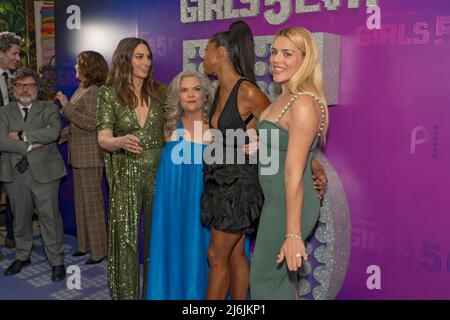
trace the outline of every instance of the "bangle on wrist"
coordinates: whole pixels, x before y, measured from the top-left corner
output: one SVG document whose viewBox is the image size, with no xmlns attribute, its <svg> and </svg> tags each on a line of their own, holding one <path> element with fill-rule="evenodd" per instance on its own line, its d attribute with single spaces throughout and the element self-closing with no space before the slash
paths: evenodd
<svg viewBox="0 0 450 320">
<path fill-rule="evenodd" d="M 285 233 L 285 238 L 296 239 L 302 240 L 301 239 L 301 238 L 300 234 L 288 233 L 286 235 Z"/>
</svg>

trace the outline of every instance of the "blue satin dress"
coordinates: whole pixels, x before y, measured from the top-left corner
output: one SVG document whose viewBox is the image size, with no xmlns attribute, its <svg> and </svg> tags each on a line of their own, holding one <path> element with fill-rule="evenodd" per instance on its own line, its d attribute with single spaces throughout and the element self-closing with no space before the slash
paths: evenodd
<svg viewBox="0 0 450 320">
<path fill-rule="evenodd" d="M 210 231 L 208 227 L 202 225 L 200 213 L 200 200 L 204 189 L 202 155 L 207 145 L 186 140 L 179 134 L 178 140 L 166 143 L 162 152 L 157 172 L 152 219 L 150 249 L 146 296 L 146 300 L 190 300 L 205 299 L 209 270 L 207 258 L 207 254 L 210 238 Z M 180 123 L 177 129 L 182 129 L 184 125 Z"/>
</svg>

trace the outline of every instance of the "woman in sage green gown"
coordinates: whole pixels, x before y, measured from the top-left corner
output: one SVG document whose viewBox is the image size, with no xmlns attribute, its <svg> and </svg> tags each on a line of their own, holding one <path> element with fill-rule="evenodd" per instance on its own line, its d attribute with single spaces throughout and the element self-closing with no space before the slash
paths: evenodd
<svg viewBox="0 0 450 320">
<path fill-rule="evenodd" d="M 145 270 L 148 263 L 151 217 L 156 171 L 164 141 L 164 118 L 163 105 L 166 99 L 165 88 L 154 82 L 151 50 L 146 41 L 136 38 L 127 38 L 120 41 L 112 59 L 112 66 L 105 85 L 100 88 L 97 115 L 97 129 L 99 133 L 99 144 L 105 151 L 105 168 L 109 189 L 109 202 L 108 271 L 109 285 L 113 299 L 140 299 L 139 280 L 139 225 L 142 211 L 144 215 L 144 248 Z"/>
<path fill-rule="evenodd" d="M 302 259 L 308 259 L 304 242 L 311 234 L 319 218 L 320 202 L 314 189 L 314 182 L 311 175 L 311 162 L 319 142 L 324 143 L 328 120 L 327 106 L 325 101 L 317 47 L 310 32 L 303 28 L 288 28 L 279 31 L 275 37 L 270 59 L 274 81 L 281 84 L 283 93 L 262 113 L 258 126 L 261 150 L 269 150 L 272 156 L 278 152 L 278 170 L 274 173 L 266 172 L 267 167 L 274 164 L 263 165 L 264 161 L 260 155 L 259 178 L 265 199 L 258 230 L 251 266 L 250 284 L 252 299 L 279 299 L 288 300 L 297 298 L 297 270 L 302 266 Z"/>
</svg>

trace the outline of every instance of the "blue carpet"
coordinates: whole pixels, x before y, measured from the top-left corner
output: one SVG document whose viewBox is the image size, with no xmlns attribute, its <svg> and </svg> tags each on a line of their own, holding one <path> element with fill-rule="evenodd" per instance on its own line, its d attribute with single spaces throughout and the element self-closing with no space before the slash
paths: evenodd
<svg viewBox="0 0 450 320">
<path fill-rule="evenodd" d="M 84 265 L 84 263 L 89 257 L 89 253 L 83 257 L 72 257 L 71 254 L 77 250 L 77 239 L 69 235 L 65 235 L 65 265 L 67 270 L 70 266 L 78 266 L 81 272 L 81 289 L 68 289 L 68 282 L 73 283 L 69 278 L 71 274 L 68 273 L 65 280 L 58 282 L 51 282 L 51 268 L 45 256 L 40 236 L 34 237 L 33 242 L 35 247 L 31 255 L 31 265 L 24 267 L 19 274 L 11 276 L 5 276 L 4 272 L 9 265 L 14 261 L 15 249 L 7 249 L 2 246 L 0 248 L 5 257 L 4 261 L 0 261 L 0 300 L 111 300 L 107 279 L 107 259 L 96 265 Z"/>
</svg>

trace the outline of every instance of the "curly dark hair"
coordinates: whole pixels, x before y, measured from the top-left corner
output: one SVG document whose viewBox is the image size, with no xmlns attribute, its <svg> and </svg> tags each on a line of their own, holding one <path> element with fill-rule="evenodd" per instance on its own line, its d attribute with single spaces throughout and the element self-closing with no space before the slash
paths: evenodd
<svg viewBox="0 0 450 320">
<path fill-rule="evenodd" d="M 99 87 L 104 84 L 108 73 L 108 65 L 106 61 L 103 56 L 99 53 L 95 51 L 84 51 L 79 54 L 77 58 L 78 72 L 82 74 L 85 79 L 81 83 L 82 87 L 86 88 L 92 85 L 96 85 Z"/>
<path fill-rule="evenodd" d="M 15 85 L 17 81 L 27 77 L 32 77 L 35 81 L 37 85 L 38 91 L 39 91 L 41 83 L 38 74 L 33 70 L 27 67 L 22 67 L 18 69 L 17 69 L 15 73 L 10 77 L 8 82 L 11 88 Z"/>
<path fill-rule="evenodd" d="M 6 32 L 0 32 L 0 51 L 5 53 L 11 48 L 13 44 L 19 45 L 19 49 L 22 45 L 22 39 L 14 33 L 5 31 Z"/>
</svg>

